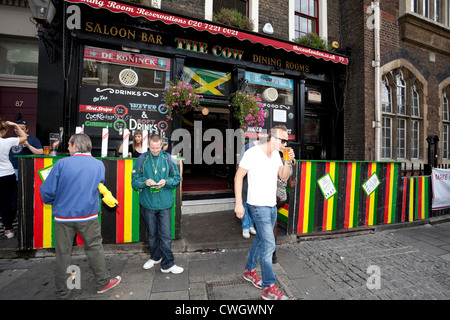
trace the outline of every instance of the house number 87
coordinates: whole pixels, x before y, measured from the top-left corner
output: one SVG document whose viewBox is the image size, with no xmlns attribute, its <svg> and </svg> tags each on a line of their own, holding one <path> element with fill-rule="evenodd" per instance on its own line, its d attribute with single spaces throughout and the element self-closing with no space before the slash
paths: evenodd
<svg viewBox="0 0 450 320">
<path fill-rule="evenodd" d="M 15 106 L 17 107 L 21 107 L 23 105 L 23 101 L 15 101 Z"/>
</svg>

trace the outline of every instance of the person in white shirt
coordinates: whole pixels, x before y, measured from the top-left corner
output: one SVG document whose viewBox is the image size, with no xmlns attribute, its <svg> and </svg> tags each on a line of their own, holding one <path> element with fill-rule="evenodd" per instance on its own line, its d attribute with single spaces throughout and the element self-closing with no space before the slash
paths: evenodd
<svg viewBox="0 0 450 320">
<path fill-rule="evenodd" d="M 5 230 L 5 235 L 8 239 L 14 237 L 12 224 L 16 213 L 13 203 L 15 196 L 14 190 L 15 190 L 17 182 L 14 168 L 9 158 L 9 154 L 11 147 L 23 144 L 27 139 L 26 133 L 15 123 L 8 121 L 2 121 L 0 120 L 0 214 L 2 217 Z M 16 132 L 19 136 L 18 137 L 4 138 L 7 133 L 10 126 L 14 127 Z"/>
<path fill-rule="evenodd" d="M 290 173 L 291 166 L 295 156 L 292 150 L 290 154 L 290 160 L 283 164 L 279 152 L 287 145 L 288 139 L 287 128 L 283 126 L 275 126 L 270 131 L 267 142 L 253 147 L 246 151 L 240 162 L 235 177 L 235 196 L 236 200 L 235 209 L 236 216 L 241 219 L 245 212 L 242 200 L 242 182 L 245 175 L 247 175 L 248 181 L 247 202 L 249 211 L 256 227 L 257 233 L 249 252 L 247 261 L 244 271 L 244 279 L 250 282 L 256 287 L 263 290 L 262 298 L 266 300 L 285 300 L 289 299 L 276 286 L 276 279 L 272 264 L 272 258 L 276 243 L 273 231 L 277 215 L 276 202 L 277 179 L 288 180 Z M 256 266 L 260 259 L 262 282 L 256 272 Z"/>
</svg>

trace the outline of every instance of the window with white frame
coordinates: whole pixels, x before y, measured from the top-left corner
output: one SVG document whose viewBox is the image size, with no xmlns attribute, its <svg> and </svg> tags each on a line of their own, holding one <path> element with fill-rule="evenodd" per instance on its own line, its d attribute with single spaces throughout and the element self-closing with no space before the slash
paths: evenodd
<svg viewBox="0 0 450 320">
<path fill-rule="evenodd" d="M 448 94 L 444 91 L 442 99 L 442 113 L 443 127 L 442 146 L 442 150 L 443 154 L 442 155 L 443 159 L 449 159 L 449 130 L 450 126 L 449 109 L 449 103 L 447 95 Z"/>
<path fill-rule="evenodd" d="M 392 113 L 392 107 L 391 90 L 388 84 L 386 79 L 384 79 L 382 85 L 382 112 L 391 113 Z"/>
<path fill-rule="evenodd" d="M 398 119 L 397 130 L 397 158 L 403 159 L 406 158 L 406 120 L 404 119 Z"/>
<path fill-rule="evenodd" d="M 421 98 L 423 100 L 422 85 L 411 72 L 405 68 L 401 68 L 390 71 L 383 75 L 381 95 L 382 105 L 382 158 L 387 159 L 420 159 L 423 154 L 423 143 L 420 141 L 424 140 L 423 126 L 422 107 Z"/>
<path fill-rule="evenodd" d="M 425 18 L 430 19 L 438 23 L 445 24 L 447 27 L 450 26 L 449 22 L 450 16 L 449 12 L 450 10 L 450 0 L 402 0 L 405 1 L 409 1 L 410 11 L 422 16 Z"/>
<path fill-rule="evenodd" d="M 420 105 L 419 99 L 419 95 L 417 91 L 415 86 L 413 84 L 412 89 L 411 105 L 412 111 L 412 116 L 420 117 L 420 108 L 419 103 Z"/>
<path fill-rule="evenodd" d="M 397 113 L 400 114 L 406 114 L 406 87 L 405 82 L 403 79 L 403 75 L 401 72 L 397 75 L 396 79 L 397 91 Z"/>
<path fill-rule="evenodd" d="M 412 120 L 411 123 L 411 159 L 418 159 L 419 157 L 419 140 L 420 132 L 419 128 L 420 124 L 418 120 Z"/>
<path fill-rule="evenodd" d="M 391 158 L 392 142 L 392 123 L 391 118 L 386 117 L 382 117 L 382 158 Z"/>
<path fill-rule="evenodd" d="M 213 0 L 213 12 L 217 12 L 221 10 L 222 8 L 233 9 L 243 14 L 244 16 L 249 17 L 248 10 L 248 0 Z"/>
<path fill-rule="evenodd" d="M 319 1 L 317 0 L 295 0 L 295 33 L 294 38 L 299 38 L 309 33 L 314 33 L 319 34 L 319 7 L 318 9 Z"/>
</svg>

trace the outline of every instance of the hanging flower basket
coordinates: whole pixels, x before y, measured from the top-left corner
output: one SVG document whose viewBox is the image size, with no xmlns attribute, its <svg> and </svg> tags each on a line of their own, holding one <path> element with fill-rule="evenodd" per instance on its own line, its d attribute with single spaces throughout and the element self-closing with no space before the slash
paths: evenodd
<svg viewBox="0 0 450 320">
<path fill-rule="evenodd" d="M 245 90 L 243 91 L 238 91 L 234 93 L 230 96 L 230 105 L 234 110 L 234 117 L 239 121 L 241 129 L 246 130 L 250 127 L 263 127 L 264 123 L 264 116 L 263 118 L 264 111 L 262 108 L 261 98 L 256 94 Z"/>
<path fill-rule="evenodd" d="M 164 91 L 165 104 L 164 106 L 168 108 L 168 112 L 166 116 L 168 120 L 173 120 L 173 115 L 175 114 L 181 118 L 183 114 L 193 109 L 198 109 L 202 100 L 202 96 L 195 93 L 195 88 L 185 81 L 179 81 L 169 83 L 169 87 Z"/>
</svg>

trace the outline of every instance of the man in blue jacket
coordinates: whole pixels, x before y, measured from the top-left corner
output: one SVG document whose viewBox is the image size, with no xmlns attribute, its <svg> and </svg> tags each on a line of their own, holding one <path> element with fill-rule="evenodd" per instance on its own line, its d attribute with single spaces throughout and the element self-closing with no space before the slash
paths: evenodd
<svg viewBox="0 0 450 320">
<path fill-rule="evenodd" d="M 183 273 L 184 269 L 174 264 L 174 258 L 171 248 L 171 210 L 174 201 L 173 190 L 180 183 L 181 177 L 177 167 L 169 158 L 171 156 L 162 150 L 162 137 L 158 135 L 154 134 L 149 138 L 149 146 L 150 152 L 142 154 L 135 164 L 132 171 L 132 186 L 139 191 L 139 199 L 142 209 L 142 214 L 148 230 L 149 245 L 150 251 L 150 259 L 144 264 L 143 269 L 151 269 L 156 263 L 161 263 L 161 272 L 166 273 L 171 272 L 175 274 Z"/>
<path fill-rule="evenodd" d="M 69 139 L 68 148 L 71 156 L 57 161 L 54 165 L 50 173 L 40 188 L 41 197 L 45 204 L 51 204 L 55 223 L 55 250 L 56 260 L 55 277 L 56 295 L 60 298 L 70 298 L 71 290 L 67 285 L 68 273 L 66 273 L 70 263 L 74 238 L 77 232 L 83 238 L 85 251 L 96 281 L 97 293 L 103 293 L 119 284 L 121 280 L 120 275 L 111 280 L 106 267 L 100 227 L 98 219 L 99 205 L 99 184 L 105 181 L 105 168 L 102 162 L 92 157 L 91 153 L 92 145 L 91 140 L 86 134 L 75 134 Z"/>
</svg>

